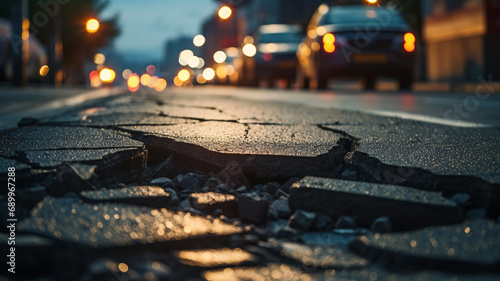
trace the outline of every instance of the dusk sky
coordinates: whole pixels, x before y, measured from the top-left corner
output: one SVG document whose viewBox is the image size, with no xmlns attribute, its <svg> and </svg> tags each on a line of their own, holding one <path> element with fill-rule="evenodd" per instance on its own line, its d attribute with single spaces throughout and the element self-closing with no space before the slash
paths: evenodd
<svg viewBox="0 0 500 281">
<path fill-rule="evenodd" d="M 213 0 L 112 0 L 110 4 L 103 13 L 101 17 L 105 19 L 117 13 L 120 13 L 119 22 L 122 33 L 115 41 L 115 49 L 121 53 L 131 56 L 142 56 L 148 59 L 161 59 L 163 56 L 163 50 L 166 40 L 182 35 L 195 35 L 201 32 L 201 24 L 205 20 L 212 14 L 216 12 L 218 4 Z"/>
</svg>

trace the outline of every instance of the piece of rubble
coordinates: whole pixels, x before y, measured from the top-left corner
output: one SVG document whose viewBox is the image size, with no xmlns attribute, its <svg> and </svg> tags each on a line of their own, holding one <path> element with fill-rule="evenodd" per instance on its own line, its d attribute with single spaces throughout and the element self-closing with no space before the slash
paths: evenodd
<svg viewBox="0 0 500 281">
<path fill-rule="evenodd" d="M 175 177 L 173 181 L 176 188 L 182 191 L 182 190 L 195 191 L 200 189 L 201 187 L 201 182 L 200 180 L 202 176 L 194 173 L 189 173 L 185 174 L 181 174 Z"/>
<path fill-rule="evenodd" d="M 163 208 L 170 206 L 175 206 L 175 200 L 173 200 L 173 196 L 162 188 L 157 186 L 130 186 L 122 188 L 110 189 L 91 191 L 86 191 L 79 193 L 84 202 L 95 203 L 101 203 L 105 202 L 116 203 L 124 203 L 145 206 Z"/>
<path fill-rule="evenodd" d="M 471 196 L 469 194 L 465 193 L 458 193 L 454 195 L 449 199 L 460 205 L 467 203 L 470 200 Z"/>
<path fill-rule="evenodd" d="M 253 223 L 261 223 L 266 220 L 268 209 L 268 202 L 260 197 L 258 193 L 254 192 L 255 193 L 249 193 L 241 194 L 237 196 L 238 208 L 238 216 L 243 220 Z"/>
<path fill-rule="evenodd" d="M 160 177 L 162 178 L 157 178 L 150 181 L 150 185 L 158 186 L 163 188 L 165 189 L 169 188 L 174 190 L 175 186 L 172 180 L 166 177 Z"/>
<path fill-rule="evenodd" d="M 213 249 L 191 250 L 186 250 L 177 252 L 176 256 L 179 260 L 182 263 L 190 266 L 207 268 L 212 267 L 237 266 L 246 265 L 254 262 L 255 258 L 252 254 L 239 248 L 232 249 L 228 248 L 224 248 L 222 249 Z"/>
<path fill-rule="evenodd" d="M 213 220 L 183 212 L 175 212 L 164 209 L 152 209 L 148 207 L 142 207 L 131 205 L 108 203 L 99 203 L 93 204 L 80 202 L 71 198 L 54 198 L 48 197 L 33 210 L 31 216 L 20 224 L 18 230 L 22 232 L 34 233 L 59 240 L 97 248 L 119 247 L 136 245 L 161 244 L 179 247 L 183 241 L 188 240 L 192 243 L 205 241 L 209 239 L 224 239 L 231 235 L 243 233 L 244 229 L 238 226 L 225 223 L 218 219 Z"/>
<path fill-rule="evenodd" d="M 352 217 L 346 216 L 341 216 L 337 221 L 335 225 L 335 228 L 338 229 L 355 229 L 357 225 L 356 223 L 356 219 Z"/>
<path fill-rule="evenodd" d="M 282 185 L 276 182 L 269 182 L 264 185 L 265 189 L 266 192 L 273 195 L 277 193 L 280 188 L 281 190 Z"/>
<path fill-rule="evenodd" d="M 350 244 L 350 249 L 361 255 L 384 263 L 388 266 L 399 270 L 412 269 L 424 269 L 457 272 L 500 272 L 500 225 L 488 220 L 472 220 L 459 225 L 441 226 L 434 226 L 411 232 L 383 234 L 371 234 L 358 238 Z"/>
<path fill-rule="evenodd" d="M 289 200 L 292 210 L 301 209 L 316 212 L 322 212 L 332 217 L 347 216 L 355 216 L 360 226 L 368 228 L 374 220 L 385 215 L 391 219 L 395 230 L 416 229 L 431 225 L 453 224 L 461 221 L 460 210 L 455 202 L 442 197 L 440 193 L 417 190 L 407 187 L 341 180 L 313 177 L 307 177 L 292 186 Z"/>
<path fill-rule="evenodd" d="M 384 233 L 391 232 L 392 230 L 392 224 L 389 218 L 387 217 L 381 217 L 374 220 L 370 229 L 375 232 Z"/>
<path fill-rule="evenodd" d="M 277 200 L 276 200 L 271 204 L 270 208 L 276 210 L 277 214 L 279 218 L 287 219 L 289 218 L 291 214 L 291 210 L 288 201 L 289 200 L 285 198 L 281 198 Z"/>
<path fill-rule="evenodd" d="M 329 231 L 333 229 L 335 225 L 335 221 L 329 216 L 322 213 L 316 213 L 316 218 L 312 227 L 313 230 L 318 231 Z"/>
<path fill-rule="evenodd" d="M 272 281 L 276 280 L 299 281 L 313 280 L 311 276 L 298 268 L 292 267 L 286 264 L 270 263 L 265 266 L 247 267 L 228 268 L 204 272 L 203 275 L 204 280 L 210 281 L 225 280 L 267 280 Z"/>
<path fill-rule="evenodd" d="M 289 222 L 289 226 L 298 229 L 307 231 L 308 230 L 313 226 L 316 216 L 316 214 L 312 212 L 308 212 L 298 209 L 300 210 L 296 210 L 294 214 L 290 217 Z"/>
<path fill-rule="evenodd" d="M 208 179 L 205 184 L 204 187 L 208 187 L 210 189 L 214 189 L 219 185 L 224 183 L 219 179 L 214 177 L 212 177 Z"/>
<path fill-rule="evenodd" d="M 287 258 L 300 262 L 303 266 L 324 269 L 330 269 L 328 268 L 336 269 L 359 268 L 366 267 L 368 263 L 366 259 L 350 253 L 346 247 L 340 246 L 314 245 L 307 245 L 287 242 L 275 243 L 274 244 L 280 255 Z"/>
<path fill-rule="evenodd" d="M 91 263 L 80 279 L 77 281 L 111 280 L 164 280 L 172 278 L 172 270 L 164 264 L 156 261 L 134 261 L 129 263 L 119 262 L 106 258 L 102 258 Z"/>
<path fill-rule="evenodd" d="M 221 214 L 229 217 L 233 217 L 237 216 L 238 212 L 238 204 L 234 195 L 226 194 L 211 192 L 205 193 L 194 193 L 189 195 L 189 199 L 192 206 L 198 210 L 202 211 L 209 214 L 213 214 L 217 209 L 221 210 Z"/>
</svg>

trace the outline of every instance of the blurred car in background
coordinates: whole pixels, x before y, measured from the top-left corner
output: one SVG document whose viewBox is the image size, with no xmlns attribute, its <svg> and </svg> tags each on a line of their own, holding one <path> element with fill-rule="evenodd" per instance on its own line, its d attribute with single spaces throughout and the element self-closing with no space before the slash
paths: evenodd
<svg viewBox="0 0 500 281">
<path fill-rule="evenodd" d="M 377 76 L 396 78 L 401 89 L 410 89 L 412 84 L 415 59 L 415 37 L 406 21 L 402 17 L 394 8 L 381 6 L 353 5 L 329 6 L 321 5 L 313 16 L 307 28 L 306 35 L 299 47 L 297 54 L 299 65 L 297 72 L 298 86 L 304 88 L 326 89 L 330 78 L 339 77 L 350 77 L 363 78 L 364 89 L 374 89 Z"/>
<path fill-rule="evenodd" d="M 286 79 L 289 87 L 295 79 L 296 71 L 296 55 L 297 49 L 302 39 L 300 34 L 301 28 L 296 25 L 272 24 L 270 25 L 264 25 L 260 27 L 254 37 L 246 37 L 242 49 L 242 56 L 240 56 L 240 61 L 236 63 L 238 76 L 239 85 L 248 86 L 258 86 L 260 81 L 265 80 L 268 86 L 273 86 L 276 79 Z"/>
</svg>

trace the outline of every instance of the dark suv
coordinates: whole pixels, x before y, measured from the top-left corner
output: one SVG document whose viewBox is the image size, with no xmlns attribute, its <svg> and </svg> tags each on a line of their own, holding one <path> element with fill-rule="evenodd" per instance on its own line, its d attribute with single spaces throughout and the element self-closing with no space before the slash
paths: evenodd
<svg viewBox="0 0 500 281">
<path fill-rule="evenodd" d="M 358 5 L 350 5 L 330 7 L 326 5 L 321 5 L 313 16 L 308 26 L 305 37 L 299 47 L 297 54 L 299 64 L 298 69 L 298 85 L 304 88 L 326 89 L 329 78 L 338 77 L 362 77 L 365 89 L 374 89 L 376 76 L 392 77 L 398 80 L 401 89 L 411 89 L 415 57 L 416 40 L 407 23 L 396 9 L 392 7 L 385 7 Z"/>
<path fill-rule="evenodd" d="M 255 56 L 247 56 L 243 54 L 243 66 L 240 72 L 241 85 L 258 86 L 261 80 L 267 81 L 268 86 L 272 86 L 275 79 L 287 79 L 289 87 L 295 79 L 296 71 L 296 54 L 298 46 L 302 39 L 300 35 L 300 27 L 295 25 L 275 24 L 265 25 L 260 27 L 255 35 L 255 40 L 254 44 L 256 51 Z"/>
</svg>

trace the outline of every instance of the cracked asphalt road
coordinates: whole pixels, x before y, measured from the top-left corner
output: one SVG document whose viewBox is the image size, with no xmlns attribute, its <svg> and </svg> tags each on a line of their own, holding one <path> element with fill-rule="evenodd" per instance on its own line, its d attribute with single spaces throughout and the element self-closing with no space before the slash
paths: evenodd
<svg viewBox="0 0 500 281">
<path fill-rule="evenodd" d="M 209 280 L 228 278 L 245 279 L 251 271 L 264 279 L 284 279 L 288 276 L 300 276 L 312 280 L 337 280 L 330 270 L 339 269 L 338 279 L 372 277 L 414 280 L 452 278 L 467 280 L 472 272 L 478 281 L 498 278 L 500 259 L 491 253 L 500 246 L 499 216 L 500 212 L 500 130 L 496 128 L 469 128 L 443 125 L 288 101 L 285 92 L 256 93 L 252 97 L 222 88 L 193 88 L 156 93 L 124 94 L 97 100 L 43 120 L 25 119 L 18 127 L 0 132 L 0 177 L 6 183 L 8 167 L 16 167 L 19 264 L 25 271 L 19 278 L 49 277 L 58 280 L 103 280 L 116 274 L 154 275 L 158 280 L 198 278 Z M 456 229 L 469 231 L 475 234 L 449 244 L 440 242 L 454 237 Z M 7 218 L 7 192 L 1 194 L 3 224 Z M 411 251 L 422 239 L 422 233 L 433 239 L 416 251 Z M 42 267 L 43 253 L 52 250 L 47 267 Z M 69 253 L 81 253 L 82 259 L 78 262 L 70 258 L 63 260 Z M 192 198 L 204 198 L 209 195 L 208 204 L 193 204 Z M 385 246 L 388 250 L 382 265 L 376 261 Z M 146 271 L 145 260 L 161 264 Z M 410 249 L 391 246 L 408 240 Z M 468 242 L 478 243 L 476 250 L 465 247 Z M 414 270 L 403 277 L 398 268 Z M 22 255 L 29 252 L 34 257 L 24 261 Z M 220 263 L 202 260 L 208 255 Z M 6 232 L 0 235 L 2 241 L 9 238 Z M 465 261 L 468 252 L 475 260 Z M 396 259 L 403 256 L 403 261 L 393 264 Z M 123 262 L 131 272 L 123 271 Z M 229 250 L 211 252 L 222 247 Z M 231 270 L 217 271 L 226 266 Z"/>
</svg>

